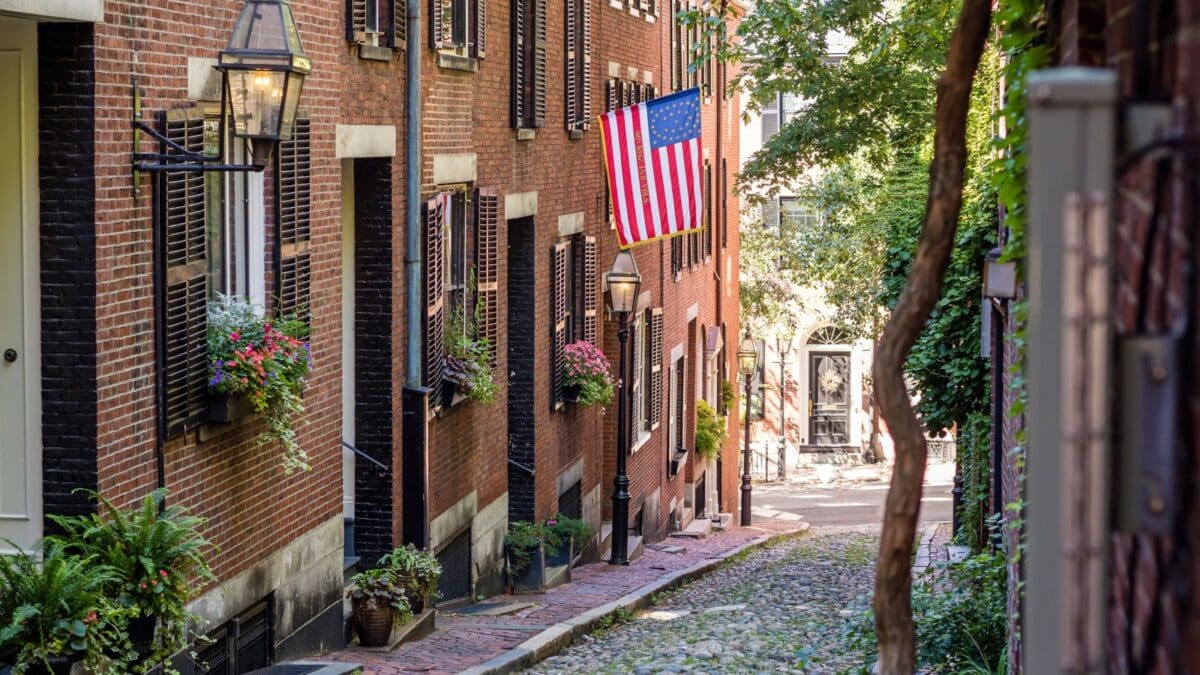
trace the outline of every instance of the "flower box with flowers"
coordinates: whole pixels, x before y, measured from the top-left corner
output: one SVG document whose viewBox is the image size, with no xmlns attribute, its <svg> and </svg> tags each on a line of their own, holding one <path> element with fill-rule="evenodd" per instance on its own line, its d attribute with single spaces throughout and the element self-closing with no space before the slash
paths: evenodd
<svg viewBox="0 0 1200 675">
<path fill-rule="evenodd" d="M 612 401 L 614 393 L 614 383 L 611 374 L 611 364 L 603 353 L 591 343 L 581 340 L 565 346 L 563 373 L 563 397 L 565 401 L 575 403 L 582 406 L 606 405 Z"/>
<path fill-rule="evenodd" d="M 239 398 L 244 399 L 252 410 L 262 416 L 266 425 L 262 435 L 262 441 L 280 441 L 283 447 L 283 469 L 289 474 L 296 469 L 309 470 L 307 454 L 296 439 L 295 424 L 303 412 L 302 391 L 312 364 L 311 350 L 306 339 L 307 325 L 295 319 L 263 317 L 255 307 L 245 300 L 228 296 L 220 296 L 210 304 L 208 318 L 209 390 L 216 395 L 214 421 L 237 419 Z"/>
</svg>

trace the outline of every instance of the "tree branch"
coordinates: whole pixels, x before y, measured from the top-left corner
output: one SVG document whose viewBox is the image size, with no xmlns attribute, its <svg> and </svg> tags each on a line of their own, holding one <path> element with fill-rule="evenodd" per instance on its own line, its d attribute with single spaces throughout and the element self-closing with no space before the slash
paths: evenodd
<svg viewBox="0 0 1200 675">
<path fill-rule="evenodd" d="M 938 299 L 954 243 L 961 206 L 966 158 L 966 127 L 971 88 L 990 27 L 992 0 L 964 0 L 951 40 L 945 68 L 938 81 L 933 156 L 925 215 L 917 252 L 906 283 L 880 339 L 873 366 L 875 390 L 880 409 L 894 439 L 895 463 L 885 509 L 876 574 L 874 605 L 879 652 L 879 672 L 885 675 L 910 675 L 915 672 L 916 645 L 911 608 L 910 560 L 916 531 L 927 452 L 923 428 L 912 408 L 903 375 L 904 363 Z"/>
</svg>

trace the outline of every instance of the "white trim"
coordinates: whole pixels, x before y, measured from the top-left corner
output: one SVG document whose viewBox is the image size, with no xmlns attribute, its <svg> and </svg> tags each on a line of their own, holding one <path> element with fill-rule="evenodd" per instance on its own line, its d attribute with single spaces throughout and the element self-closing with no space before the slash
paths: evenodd
<svg viewBox="0 0 1200 675">
<path fill-rule="evenodd" d="M 47 19 L 99 23 L 103 22 L 104 18 L 105 5 L 104 0 L 0 0 L 0 12 L 21 14 L 42 19 Z"/>
<path fill-rule="evenodd" d="M 526 217 L 532 217 L 537 215 L 538 207 L 538 191 L 528 191 L 530 192 L 512 193 L 504 195 L 505 215 L 505 220 L 511 220 Z"/>
<path fill-rule="evenodd" d="M 433 180 L 435 184 L 441 185 L 461 183 L 471 183 L 477 180 L 477 155 L 473 153 L 463 153 L 461 154 L 444 154 L 434 155 L 432 159 L 433 167 Z M 392 151 L 394 156 L 395 150 L 393 137 L 393 146 Z M 394 137 L 395 128 L 391 128 Z"/>
<path fill-rule="evenodd" d="M 335 159 L 395 157 L 397 149 L 397 134 L 395 125 L 348 125 L 338 124 L 335 128 Z M 436 177 L 439 156 L 434 156 L 435 175 Z"/>
</svg>

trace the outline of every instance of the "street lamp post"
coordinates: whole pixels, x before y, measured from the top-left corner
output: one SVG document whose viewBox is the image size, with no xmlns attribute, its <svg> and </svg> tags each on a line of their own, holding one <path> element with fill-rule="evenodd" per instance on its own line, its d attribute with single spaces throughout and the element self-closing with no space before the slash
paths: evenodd
<svg viewBox="0 0 1200 675">
<path fill-rule="evenodd" d="M 780 428 L 779 443 L 778 476 L 780 480 L 786 479 L 786 371 L 787 354 L 791 351 L 792 337 L 785 338 L 780 334 L 777 338 L 777 344 L 779 352 L 780 368 Z"/>
<path fill-rule="evenodd" d="M 746 403 L 744 425 L 744 446 L 743 469 L 741 492 L 741 526 L 751 526 L 751 509 L 752 505 L 750 463 L 751 465 L 750 427 L 752 379 L 757 367 L 758 351 L 754 342 L 747 331 L 739 347 L 737 354 L 739 369 L 744 381 Z"/>
<path fill-rule="evenodd" d="M 629 317 L 635 309 L 641 280 L 634 257 L 630 251 L 620 251 L 617 255 L 611 270 L 606 276 L 610 300 L 610 309 L 617 319 L 619 350 L 619 368 L 617 419 L 617 460 L 612 499 L 613 515 L 612 547 L 609 564 L 628 565 L 629 478 L 627 474 L 627 458 L 631 434 L 628 384 L 632 379 L 632 364 L 629 355 Z"/>
</svg>

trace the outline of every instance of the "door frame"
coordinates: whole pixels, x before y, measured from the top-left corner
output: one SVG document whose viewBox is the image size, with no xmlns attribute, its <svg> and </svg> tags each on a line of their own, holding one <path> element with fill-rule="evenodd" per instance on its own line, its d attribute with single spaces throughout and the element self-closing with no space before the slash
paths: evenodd
<svg viewBox="0 0 1200 675">
<path fill-rule="evenodd" d="M 854 411 L 855 381 L 856 374 L 853 351 L 849 346 L 814 344 L 805 346 L 801 363 L 803 382 L 806 389 L 806 397 L 801 417 L 802 423 L 803 445 L 814 447 L 819 446 L 812 434 L 812 409 L 815 397 L 815 374 L 812 367 L 815 357 L 820 356 L 846 357 L 848 380 L 846 384 L 846 442 L 842 444 L 827 444 L 820 447 L 845 447 L 853 445 L 857 442 Z"/>
<path fill-rule="evenodd" d="M 20 159 L 24 165 L 22 196 L 22 258 L 24 263 L 22 276 L 23 348 L 20 362 L 24 370 L 25 426 L 25 440 L 29 462 L 26 469 L 27 503 L 29 522 L 27 533 L 30 544 L 40 538 L 44 529 L 42 463 L 41 326 L 40 283 L 38 117 L 38 77 L 37 22 L 30 20 L 0 17 L 0 45 L 17 45 L 17 49 L 29 53 L 28 64 L 21 64 L 27 77 L 23 83 Z M 0 543 L 0 552 L 7 550 L 7 545 Z"/>
</svg>

